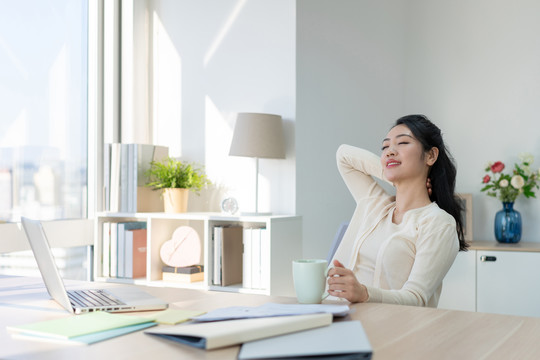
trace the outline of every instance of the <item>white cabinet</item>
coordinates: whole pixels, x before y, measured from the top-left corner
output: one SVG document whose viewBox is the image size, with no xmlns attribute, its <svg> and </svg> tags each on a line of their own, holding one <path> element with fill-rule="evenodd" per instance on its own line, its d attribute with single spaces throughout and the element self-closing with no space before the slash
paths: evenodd
<svg viewBox="0 0 540 360">
<path fill-rule="evenodd" d="M 493 241 L 475 241 L 468 252 L 460 252 L 443 282 L 443 287 L 438 308 L 457 310 L 474 311 L 490 313 L 540 317 L 540 243 L 521 242 L 517 244 L 499 244 Z"/>
<path fill-rule="evenodd" d="M 540 317 L 540 253 L 535 252 L 487 251 L 477 251 L 477 311 L 481 312 Z"/>
<path fill-rule="evenodd" d="M 137 283 L 153 286 L 188 287 L 225 291 L 256 293 L 274 295 L 294 296 L 294 289 L 292 279 L 292 260 L 302 257 L 302 235 L 301 216 L 229 216 L 218 213 L 185 213 L 177 214 L 155 213 L 137 213 L 133 214 L 117 213 L 100 213 L 97 217 L 95 233 L 94 260 L 94 274 L 97 281 Z M 270 268 L 269 288 L 265 289 L 250 289 L 242 288 L 242 284 L 227 286 L 212 286 L 213 256 L 212 237 L 214 226 L 239 225 L 245 227 L 263 227 L 268 230 L 270 239 L 270 249 L 269 253 L 261 255 Z M 121 222 L 123 221 L 143 221 L 147 223 L 147 252 L 146 277 L 142 279 L 127 279 L 107 277 L 103 276 L 102 267 L 104 257 L 108 253 L 103 251 L 103 224 L 107 222 Z M 190 226 L 196 230 L 201 240 L 202 255 L 201 262 L 204 266 L 204 281 L 190 284 L 173 282 L 166 282 L 162 280 L 162 268 L 163 264 L 160 257 L 160 249 L 163 243 L 171 239 L 174 230 L 181 226 Z"/>
<path fill-rule="evenodd" d="M 452 266 L 443 281 L 442 292 L 439 301 L 438 308 L 447 309 L 467 311 L 476 311 L 476 251 L 474 251 L 459 252 Z"/>
</svg>

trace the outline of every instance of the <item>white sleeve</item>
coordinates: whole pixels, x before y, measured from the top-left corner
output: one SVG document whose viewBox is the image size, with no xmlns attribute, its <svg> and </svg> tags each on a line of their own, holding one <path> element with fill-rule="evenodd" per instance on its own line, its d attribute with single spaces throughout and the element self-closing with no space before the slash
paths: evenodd
<svg viewBox="0 0 540 360">
<path fill-rule="evenodd" d="M 380 196 L 384 191 L 373 178 L 372 176 L 385 180 L 383 176 L 383 171 L 379 156 L 360 148 L 344 144 L 339 147 L 336 155 L 338 168 L 342 177 L 353 197 L 357 203 L 362 199 L 372 196 Z"/>
</svg>

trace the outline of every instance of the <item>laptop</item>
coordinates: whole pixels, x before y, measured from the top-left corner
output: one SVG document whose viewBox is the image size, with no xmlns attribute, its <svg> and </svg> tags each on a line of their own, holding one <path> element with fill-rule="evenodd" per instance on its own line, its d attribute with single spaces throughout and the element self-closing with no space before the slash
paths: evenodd
<svg viewBox="0 0 540 360">
<path fill-rule="evenodd" d="M 167 309 L 168 304 L 134 286 L 125 286 L 103 289 L 84 289 L 67 291 L 54 260 L 48 241 L 40 221 L 22 217 L 21 222 L 31 247 L 48 292 L 54 300 L 71 313 L 78 314 L 96 311 L 121 312 L 158 310 Z"/>
</svg>

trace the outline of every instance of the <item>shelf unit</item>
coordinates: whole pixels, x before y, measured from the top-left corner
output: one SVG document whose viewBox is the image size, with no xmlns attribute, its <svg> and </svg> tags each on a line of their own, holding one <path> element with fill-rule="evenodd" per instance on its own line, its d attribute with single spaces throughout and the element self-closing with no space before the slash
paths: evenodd
<svg viewBox="0 0 540 360">
<path fill-rule="evenodd" d="M 177 214 L 161 213 L 113 213 L 103 212 L 97 214 L 97 220 L 95 224 L 94 265 L 94 277 L 96 281 L 102 281 L 135 284 L 141 284 L 152 286 L 194 288 L 199 289 L 273 295 L 294 296 L 294 290 L 292 276 L 292 261 L 302 257 L 302 228 L 300 216 L 277 215 L 271 216 L 232 216 L 219 213 L 181 213 Z M 270 270 L 269 289 L 255 289 L 243 288 L 241 283 L 229 286 L 218 286 L 212 285 L 213 261 L 213 250 L 212 241 L 213 227 L 222 225 L 239 225 L 245 227 L 265 227 L 269 231 L 270 243 L 270 253 L 260 255 L 270 257 L 269 262 Z M 147 273 L 145 278 L 131 279 L 104 277 L 102 273 L 103 241 L 103 223 L 108 222 L 122 222 L 124 221 L 145 221 L 147 225 Z M 180 226 L 189 226 L 197 230 L 201 243 L 202 252 L 200 263 L 204 265 L 204 280 L 196 283 L 187 283 L 167 282 L 162 280 L 162 268 L 163 264 L 160 257 L 160 249 L 163 243 L 171 239 L 173 232 Z"/>
</svg>

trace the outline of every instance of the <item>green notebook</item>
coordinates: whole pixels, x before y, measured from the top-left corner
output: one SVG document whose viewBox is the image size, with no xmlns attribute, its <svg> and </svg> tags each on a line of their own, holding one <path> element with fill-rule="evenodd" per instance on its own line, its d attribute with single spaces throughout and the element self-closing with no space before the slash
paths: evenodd
<svg viewBox="0 0 540 360">
<path fill-rule="evenodd" d="M 70 339 L 76 337 L 134 325 L 152 322 L 152 319 L 127 315 L 106 313 L 106 312 L 99 311 L 80 315 L 75 315 L 59 319 L 49 320 L 18 326 L 8 326 L 7 329 L 12 332 L 29 334 L 56 339 Z"/>
</svg>

